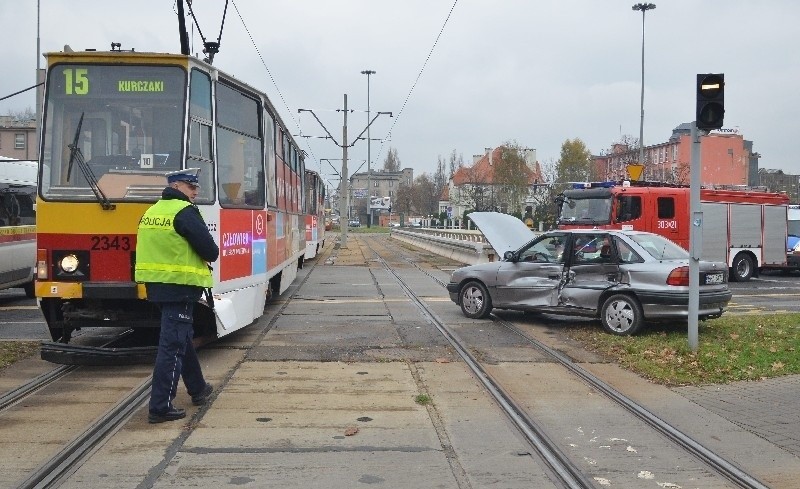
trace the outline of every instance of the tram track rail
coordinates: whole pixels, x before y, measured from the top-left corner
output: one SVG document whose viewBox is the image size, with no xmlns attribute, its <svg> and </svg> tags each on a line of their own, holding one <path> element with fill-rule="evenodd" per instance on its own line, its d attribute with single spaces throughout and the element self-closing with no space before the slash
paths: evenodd
<svg viewBox="0 0 800 489">
<path fill-rule="evenodd" d="M 0 396 L 0 415 L 7 409 L 13 406 L 37 391 L 50 384 L 57 381 L 80 367 L 80 365 L 62 365 L 42 374 Z M 108 341 L 101 345 L 101 347 L 109 347 L 118 342 L 126 338 L 132 334 L 132 330 L 126 330 Z"/>
<path fill-rule="evenodd" d="M 22 480 L 18 481 L 14 487 L 21 489 L 42 489 L 59 487 L 70 475 L 117 431 L 129 421 L 148 401 L 153 379 L 149 376 L 146 380 L 134 388 L 122 399 L 107 410 L 81 433 L 72 439 L 59 450 L 41 463 Z M 49 372 L 41 375 L 0 398 L 3 407 L 11 407 L 29 395 L 79 369 L 81 365 L 63 365 Z M 276 313 L 266 327 L 253 341 L 251 347 L 260 342 L 273 326 L 275 320 L 293 299 L 292 295 L 280 304 Z M 297 284 L 298 288 L 308 277 L 319 261 L 314 261 L 304 280 Z M 109 341 L 106 346 L 120 340 L 120 336 Z M 184 434 L 176 443 L 179 443 L 186 439 Z M 233 372 L 228 373 L 226 380 L 233 376 Z M 198 413 L 201 417 L 205 410 L 201 409 Z M 122 335 L 128 335 L 128 330 Z"/>
<path fill-rule="evenodd" d="M 482 366 L 469 351 L 468 347 L 447 325 L 440 321 L 423 300 L 417 296 L 403 279 L 374 249 L 370 247 L 387 272 L 391 274 L 412 302 L 420 309 L 421 313 L 449 342 L 513 423 L 547 464 L 559 477 L 566 487 L 596 487 L 548 436 L 546 432 L 513 399 L 503 388 Z M 491 320 L 517 335 L 585 383 L 642 421 L 649 427 L 654 430 L 738 487 L 750 489 L 769 489 L 766 485 L 731 462 L 727 460 L 612 387 L 601 379 L 582 368 L 566 355 L 527 334 L 510 322 L 492 313 Z M 406 262 L 442 286 L 447 285 L 419 265 L 416 261 L 402 257 Z"/>
<path fill-rule="evenodd" d="M 47 488 L 56 487 L 78 467 L 81 462 L 93 453 L 95 449 L 104 443 L 107 438 L 128 421 L 149 398 L 152 379 L 148 379 L 88 427 L 85 431 L 75 438 L 58 452 L 43 463 L 16 486 L 20 489 Z"/>
</svg>

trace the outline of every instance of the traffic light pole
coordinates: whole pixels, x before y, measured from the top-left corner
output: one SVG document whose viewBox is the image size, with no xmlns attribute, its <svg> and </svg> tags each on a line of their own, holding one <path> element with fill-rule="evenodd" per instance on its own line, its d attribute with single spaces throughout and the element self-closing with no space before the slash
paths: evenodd
<svg viewBox="0 0 800 489">
<path fill-rule="evenodd" d="M 700 198 L 701 178 L 701 148 L 700 137 L 708 130 L 719 129 L 723 126 L 724 116 L 724 74 L 698 74 L 696 85 L 696 117 L 691 126 L 690 136 L 691 142 L 690 173 L 690 228 L 689 257 L 689 292 L 688 315 L 688 344 L 692 351 L 697 351 L 698 347 L 699 279 L 699 263 L 702 256 L 703 240 L 702 232 L 703 224 L 703 215 Z"/>
<path fill-rule="evenodd" d="M 700 197 L 701 175 L 699 130 L 698 132 L 696 121 L 691 124 L 690 138 L 692 142 L 690 162 L 690 213 L 689 280 L 688 325 L 688 343 L 691 351 L 697 351 L 698 347 L 699 282 L 699 263 L 702 253 L 702 237 L 703 213 L 701 209 Z"/>
</svg>

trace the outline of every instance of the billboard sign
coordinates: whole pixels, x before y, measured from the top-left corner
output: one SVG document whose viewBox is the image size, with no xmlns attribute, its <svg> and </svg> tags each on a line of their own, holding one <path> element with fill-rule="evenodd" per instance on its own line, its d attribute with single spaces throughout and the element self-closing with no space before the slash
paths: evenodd
<svg viewBox="0 0 800 489">
<path fill-rule="evenodd" d="M 390 197 L 372 197 L 370 204 L 370 209 L 387 210 L 391 207 L 391 201 Z"/>
</svg>

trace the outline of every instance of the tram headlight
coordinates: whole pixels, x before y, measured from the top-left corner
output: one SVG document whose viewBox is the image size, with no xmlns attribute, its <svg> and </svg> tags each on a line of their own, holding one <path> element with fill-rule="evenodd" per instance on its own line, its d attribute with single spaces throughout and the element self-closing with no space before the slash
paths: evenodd
<svg viewBox="0 0 800 489">
<path fill-rule="evenodd" d="M 65 256 L 61 259 L 59 263 L 61 270 L 67 273 L 73 273 L 78 269 L 79 263 L 77 256 L 73 254 L 70 254 Z"/>
</svg>

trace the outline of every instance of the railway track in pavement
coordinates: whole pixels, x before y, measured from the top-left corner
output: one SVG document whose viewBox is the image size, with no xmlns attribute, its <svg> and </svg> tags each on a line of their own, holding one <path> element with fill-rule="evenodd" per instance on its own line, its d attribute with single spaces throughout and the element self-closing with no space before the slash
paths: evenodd
<svg viewBox="0 0 800 489">
<path fill-rule="evenodd" d="M 515 400 L 514 395 L 503 386 L 503 382 L 490 374 L 481 361 L 471 352 L 472 346 L 465 341 L 428 306 L 425 301 L 415 294 L 412 288 L 380 255 L 379 250 L 370 245 L 367 238 L 367 246 L 383 266 L 398 282 L 410 300 L 414 302 L 428 321 L 444 335 L 486 390 L 495 400 L 509 419 L 558 477 L 565 487 L 594 487 L 594 482 L 605 481 L 604 477 L 591 475 L 596 471 L 577 463 L 548 435 L 547 431 L 523 405 Z M 737 487 L 746 488 L 768 488 L 764 483 L 654 414 L 580 366 L 566 355 L 523 332 L 510 321 L 492 313 L 491 321 L 517 336 L 544 354 L 551 361 L 555 363 L 616 405 L 634 416 L 648 428 L 666 438 L 675 446 L 689 454 Z M 403 256 L 402 250 L 389 253 L 393 260 L 400 257 L 443 287 L 447 284 L 437 276 L 419 266 L 417 261 Z"/>
</svg>

